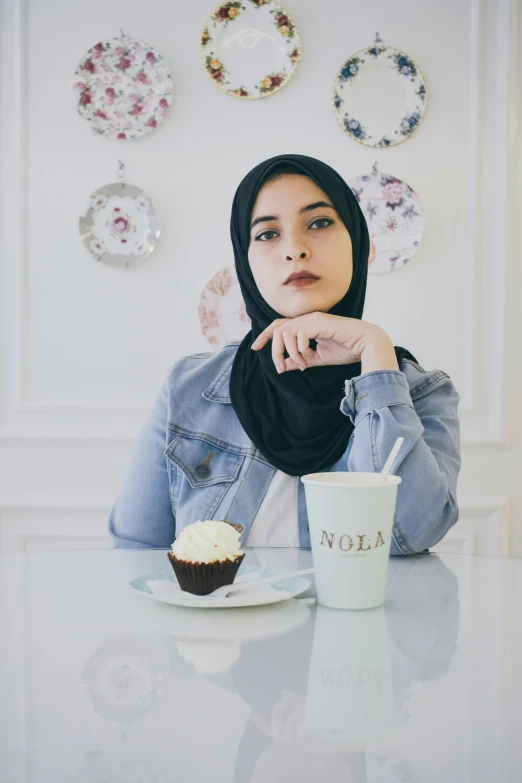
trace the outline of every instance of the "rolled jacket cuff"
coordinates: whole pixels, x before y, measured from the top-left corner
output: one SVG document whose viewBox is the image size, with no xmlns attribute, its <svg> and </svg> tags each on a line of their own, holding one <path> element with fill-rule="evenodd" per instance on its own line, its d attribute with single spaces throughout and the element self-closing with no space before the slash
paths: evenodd
<svg viewBox="0 0 522 783">
<path fill-rule="evenodd" d="M 381 407 L 388 407 L 393 405 L 404 404 L 414 409 L 413 401 L 410 394 L 408 382 L 403 372 L 399 370 L 376 370 L 345 381 L 345 396 L 341 402 L 340 409 L 343 414 L 350 417 L 354 426 L 364 415 Z"/>
</svg>

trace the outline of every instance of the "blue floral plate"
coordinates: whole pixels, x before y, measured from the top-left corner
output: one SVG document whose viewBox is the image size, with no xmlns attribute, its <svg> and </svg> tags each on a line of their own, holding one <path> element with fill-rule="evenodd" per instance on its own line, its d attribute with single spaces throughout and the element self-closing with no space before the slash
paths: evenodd
<svg viewBox="0 0 522 783">
<path fill-rule="evenodd" d="M 342 128 L 352 139 L 368 147 L 384 148 L 396 145 L 410 138 L 417 129 L 425 114 L 427 102 L 425 81 L 418 65 L 404 52 L 384 45 L 378 35 L 375 44 L 352 55 L 342 65 L 335 79 L 333 93 L 333 104 L 335 113 Z"/>
</svg>

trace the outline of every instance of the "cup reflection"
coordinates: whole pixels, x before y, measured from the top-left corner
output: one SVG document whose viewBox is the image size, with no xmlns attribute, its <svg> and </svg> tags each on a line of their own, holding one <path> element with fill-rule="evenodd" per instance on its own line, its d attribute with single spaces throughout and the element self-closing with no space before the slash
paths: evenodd
<svg viewBox="0 0 522 783">
<path fill-rule="evenodd" d="M 385 611 L 383 607 L 359 613 L 340 613 L 334 609 L 318 606 L 317 610 L 312 653 L 309 672 L 303 728 L 321 736 L 338 741 L 358 741 L 371 740 L 382 735 L 395 725 L 397 718 L 395 709 L 388 643 Z"/>
</svg>

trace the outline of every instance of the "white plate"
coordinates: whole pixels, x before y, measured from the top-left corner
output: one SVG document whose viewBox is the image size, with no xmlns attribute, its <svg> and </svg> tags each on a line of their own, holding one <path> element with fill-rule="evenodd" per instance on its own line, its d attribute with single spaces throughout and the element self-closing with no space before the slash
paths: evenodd
<svg viewBox="0 0 522 783">
<path fill-rule="evenodd" d="M 271 0 L 232 0 L 221 4 L 211 15 L 204 27 L 200 40 L 200 56 L 206 72 L 215 85 L 228 94 L 244 99 L 257 99 L 266 97 L 278 91 L 287 83 L 294 73 L 300 58 L 300 37 L 294 22 L 288 13 L 278 3 Z"/>
<path fill-rule="evenodd" d="M 178 606 L 204 608 L 225 608 L 255 606 L 277 603 L 291 599 L 306 591 L 310 586 L 310 581 L 303 577 L 295 577 L 285 580 L 282 572 L 282 582 L 271 583 L 268 587 L 274 588 L 269 592 L 258 593 L 254 590 L 250 591 L 243 595 L 233 595 L 223 598 L 213 598 L 205 596 L 194 596 L 188 599 L 173 594 L 166 598 L 154 595 L 147 583 L 150 580 L 164 580 L 178 584 L 173 569 L 169 568 L 161 571 L 144 575 L 131 581 L 129 585 L 132 589 L 151 599 Z M 243 566 L 238 573 L 243 574 L 257 572 L 263 577 L 275 575 L 278 571 L 251 566 Z"/>
<path fill-rule="evenodd" d="M 144 191 L 133 185 L 122 182 L 115 182 L 102 187 L 91 194 L 79 220 L 79 230 L 82 241 L 95 260 L 118 266 L 127 266 L 150 255 L 156 246 L 160 235 L 159 218 L 150 198 Z"/>
<path fill-rule="evenodd" d="M 407 140 L 417 129 L 424 116 L 426 108 L 426 84 L 419 67 L 409 56 L 399 50 L 385 46 L 381 42 L 353 54 L 340 68 L 334 83 L 333 98 L 334 110 L 340 125 L 351 138 L 366 146 L 383 148 L 393 146 Z"/>
<path fill-rule="evenodd" d="M 367 222 L 371 242 L 369 261 L 369 274 L 380 274 L 395 271 L 409 262 L 417 251 L 423 235 L 425 226 L 425 213 L 415 192 L 407 183 L 392 175 L 380 172 L 375 167 L 371 173 L 350 179 L 348 183 L 359 203 Z"/>
<path fill-rule="evenodd" d="M 123 140 L 135 139 L 154 130 L 164 118 L 171 103 L 173 90 L 172 80 L 167 64 L 156 50 L 144 42 L 124 36 L 103 41 L 94 46 L 84 55 L 75 72 L 73 83 L 78 99 L 77 107 L 81 116 L 88 121 L 93 131 L 109 138 Z"/>
</svg>

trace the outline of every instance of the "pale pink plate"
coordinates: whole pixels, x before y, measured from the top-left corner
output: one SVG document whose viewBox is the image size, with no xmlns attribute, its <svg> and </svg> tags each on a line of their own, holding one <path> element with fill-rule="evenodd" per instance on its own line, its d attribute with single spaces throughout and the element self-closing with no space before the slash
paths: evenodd
<svg viewBox="0 0 522 783">
<path fill-rule="evenodd" d="M 235 266 L 232 264 L 223 268 L 213 276 L 204 289 L 201 295 L 198 311 L 202 332 L 212 347 L 217 350 L 230 343 L 242 340 L 250 329 L 251 322 L 247 314 L 235 270 Z"/>
</svg>

